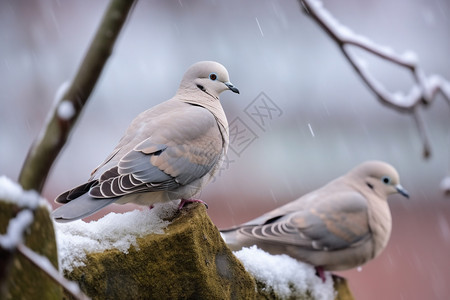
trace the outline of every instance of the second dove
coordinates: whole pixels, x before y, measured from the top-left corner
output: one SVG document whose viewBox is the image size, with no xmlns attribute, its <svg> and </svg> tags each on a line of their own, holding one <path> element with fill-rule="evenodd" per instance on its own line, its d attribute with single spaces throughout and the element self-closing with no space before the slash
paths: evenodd
<svg viewBox="0 0 450 300">
<path fill-rule="evenodd" d="M 272 254 L 286 254 L 298 260 L 315 266 L 320 277 L 324 280 L 323 270 L 343 270 L 357 267 L 378 256 L 387 245 L 392 227 L 391 216 L 387 200 L 388 195 L 399 193 L 406 197 L 409 197 L 405 189 L 400 185 L 398 172 L 389 164 L 378 161 L 368 161 L 357 166 L 346 174 L 332 181 L 323 187 L 242 225 L 221 231 L 223 238 L 232 250 L 237 250 L 254 245 Z"/>
</svg>

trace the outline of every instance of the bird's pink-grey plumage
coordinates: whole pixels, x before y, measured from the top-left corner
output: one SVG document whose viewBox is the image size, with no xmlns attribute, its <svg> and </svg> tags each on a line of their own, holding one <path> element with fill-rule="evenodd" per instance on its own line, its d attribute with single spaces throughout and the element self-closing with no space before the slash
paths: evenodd
<svg viewBox="0 0 450 300">
<path fill-rule="evenodd" d="M 228 124 L 225 114 L 219 100 L 219 94 L 227 89 L 239 94 L 239 90 L 230 83 L 227 70 L 219 62 L 203 61 L 192 65 L 186 72 L 174 97 L 138 115 L 131 123 L 112 153 L 92 172 L 91 177 L 87 182 L 58 196 L 54 201 L 65 204 L 51 214 L 56 221 L 65 222 L 83 218 L 112 203 L 124 204 L 129 202 L 150 206 L 158 202 L 164 202 L 178 199 L 187 200 L 196 195 L 212 178 L 218 169 L 227 150 L 229 141 Z"/>
<path fill-rule="evenodd" d="M 409 198 L 407 192 L 400 186 L 398 172 L 389 164 L 378 161 L 368 161 L 359 165 L 344 175 L 336 179 L 319 189 L 244 224 L 228 229 L 221 230 L 222 236 L 232 250 L 236 250 L 254 245 L 272 254 L 286 254 L 301 261 L 314 265 L 319 270 L 343 270 L 353 268 L 363 264 L 379 255 L 386 246 L 391 232 L 391 216 L 386 197 L 397 192 Z"/>
</svg>

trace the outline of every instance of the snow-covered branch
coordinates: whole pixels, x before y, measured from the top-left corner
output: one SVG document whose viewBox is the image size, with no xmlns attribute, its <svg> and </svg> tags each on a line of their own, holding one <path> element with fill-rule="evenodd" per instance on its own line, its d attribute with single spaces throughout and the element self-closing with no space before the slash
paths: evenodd
<svg viewBox="0 0 450 300">
<path fill-rule="evenodd" d="M 440 93 L 450 106 L 450 82 L 439 75 L 435 75 L 426 76 L 419 64 L 415 53 L 408 51 L 403 54 L 397 54 L 391 48 L 379 46 L 365 37 L 352 32 L 352 30 L 341 24 L 324 8 L 320 0 L 298 0 L 300 5 L 307 14 L 312 17 L 331 38 L 336 42 L 346 58 L 358 74 L 368 87 L 376 96 L 381 103 L 400 112 L 411 114 L 414 118 L 423 147 L 423 157 L 428 158 L 431 154 L 431 147 L 424 121 L 421 114 L 421 107 L 429 105 Z M 356 56 L 350 51 L 351 47 L 355 47 L 377 56 L 382 59 L 409 70 L 413 74 L 414 83 L 407 94 L 389 92 L 369 71 L 365 63 L 361 58 Z M 448 184 L 450 176 L 450 169 L 449 176 L 442 181 L 441 186 L 446 193 L 450 193 L 450 185 Z"/>
<path fill-rule="evenodd" d="M 69 135 L 90 95 L 108 59 L 112 52 L 115 42 L 136 0 L 112 0 L 105 14 L 93 40 L 80 66 L 76 75 L 70 84 L 66 87 L 59 90 L 64 90 L 58 98 L 55 107 L 49 114 L 47 123 L 31 147 L 23 166 L 18 180 L 25 189 L 34 189 L 41 192 L 50 169 L 57 156 L 67 140 Z"/>
<path fill-rule="evenodd" d="M 424 157 L 429 157 L 431 149 L 424 123 L 419 111 L 419 107 L 428 105 L 435 99 L 438 93 L 441 93 L 450 105 L 450 82 L 438 75 L 425 76 L 425 74 L 418 64 L 418 60 L 415 54 L 409 51 L 401 55 L 396 53 L 389 48 L 380 46 L 374 43 L 365 37 L 354 33 L 348 28 L 338 22 L 323 6 L 320 0 L 299 0 L 300 4 L 303 8 L 339 46 L 344 55 L 357 73 L 377 97 L 381 103 L 400 112 L 412 114 L 415 120 L 423 146 L 423 153 Z M 361 49 L 392 63 L 410 70 L 414 79 L 414 84 L 407 94 L 393 93 L 387 90 L 368 70 L 363 60 L 353 54 L 348 46 L 352 46 Z"/>
</svg>

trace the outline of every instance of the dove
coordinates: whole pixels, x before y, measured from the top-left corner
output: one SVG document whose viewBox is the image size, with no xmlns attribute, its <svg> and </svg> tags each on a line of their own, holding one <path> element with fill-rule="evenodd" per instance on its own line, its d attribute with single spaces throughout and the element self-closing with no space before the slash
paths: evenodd
<svg viewBox="0 0 450 300">
<path fill-rule="evenodd" d="M 59 222 L 68 222 L 86 217 L 112 203 L 123 204 L 129 202 L 152 207 L 156 203 L 181 199 L 179 209 L 187 202 L 204 202 L 193 198 L 213 177 L 218 170 L 227 151 L 229 142 L 228 121 L 219 100 L 219 93 L 228 90 L 239 94 L 239 90 L 230 82 L 228 72 L 223 65 L 212 61 L 203 61 L 194 64 L 185 72 L 177 92 L 172 98 L 141 113 L 133 120 L 113 151 L 91 174 L 90 178 L 87 182 L 59 195 L 54 201 L 65 204 L 52 212 L 52 217 Z"/>
<path fill-rule="evenodd" d="M 391 216 L 387 200 L 388 195 L 399 193 L 409 199 L 407 191 L 400 185 L 398 172 L 389 164 L 379 161 L 367 161 L 352 169 L 346 174 L 330 182 L 324 186 L 244 224 L 228 229 L 221 230 L 221 235 L 233 252 L 254 245 L 263 250 L 272 254 L 286 254 L 300 261 L 308 263 L 316 267 L 318 275 L 325 281 L 324 271 L 346 270 L 359 266 L 378 256 L 386 246 L 390 236 L 392 223 Z"/>
</svg>

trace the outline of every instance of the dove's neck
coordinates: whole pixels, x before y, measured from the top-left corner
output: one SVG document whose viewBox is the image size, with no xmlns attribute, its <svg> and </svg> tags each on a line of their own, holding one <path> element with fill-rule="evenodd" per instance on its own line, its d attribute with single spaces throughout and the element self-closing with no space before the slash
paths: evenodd
<svg viewBox="0 0 450 300">
<path fill-rule="evenodd" d="M 386 246 L 390 237 L 392 225 L 391 215 L 388 204 L 386 199 L 382 199 L 377 197 L 373 197 L 368 201 L 369 209 L 369 222 L 371 230 L 373 234 L 374 248 L 374 252 L 373 257 L 378 256 L 383 250 Z"/>
<path fill-rule="evenodd" d="M 363 195 L 367 200 L 369 224 L 372 233 L 373 245 L 373 257 L 378 256 L 386 246 L 390 237 L 392 225 L 391 213 L 387 201 L 386 196 L 379 195 L 378 193 L 367 186 L 365 182 L 361 180 L 360 176 L 356 175 L 350 173 L 342 177 L 348 185 Z"/>
<path fill-rule="evenodd" d="M 186 103 L 197 105 L 203 107 L 212 113 L 217 121 L 222 137 L 224 145 L 224 154 L 226 154 L 228 148 L 229 142 L 229 135 L 228 122 L 224 111 L 218 98 L 216 98 L 208 94 L 197 89 L 193 90 L 185 89 L 182 92 L 178 91 L 176 97 L 174 97 Z"/>
</svg>

